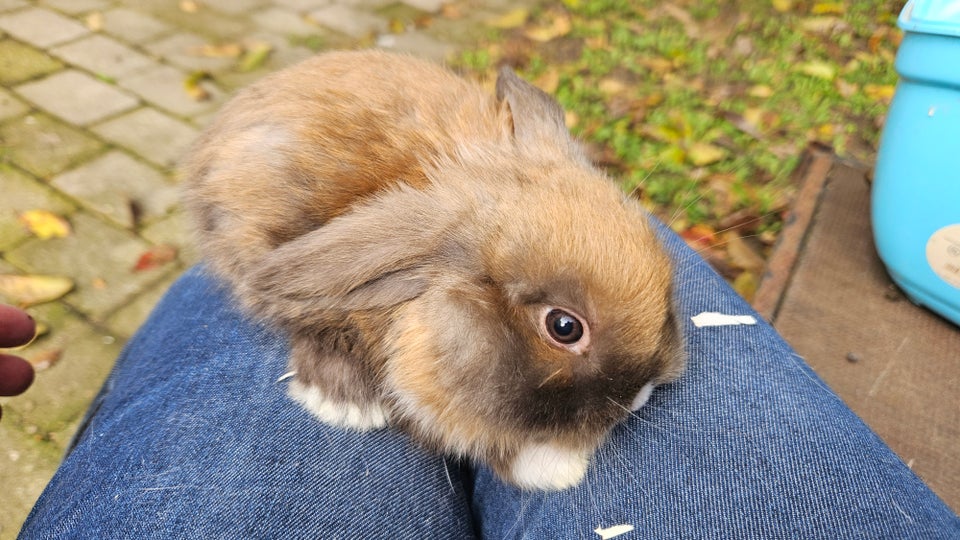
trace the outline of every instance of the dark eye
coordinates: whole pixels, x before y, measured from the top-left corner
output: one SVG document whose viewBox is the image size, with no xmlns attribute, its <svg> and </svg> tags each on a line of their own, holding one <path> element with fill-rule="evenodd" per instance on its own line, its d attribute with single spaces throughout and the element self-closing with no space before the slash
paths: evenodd
<svg viewBox="0 0 960 540">
<path fill-rule="evenodd" d="M 575 343 L 580 340 L 584 333 L 583 323 L 575 316 L 561 309 L 553 309 L 546 313 L 545 320 L 545 325 L 550 337 L 562 344 L 568 345 Z"/>
</svg>

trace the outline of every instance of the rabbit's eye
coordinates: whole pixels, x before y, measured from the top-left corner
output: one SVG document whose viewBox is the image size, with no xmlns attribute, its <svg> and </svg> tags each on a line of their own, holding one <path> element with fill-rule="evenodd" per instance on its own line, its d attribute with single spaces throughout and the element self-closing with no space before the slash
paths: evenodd
<svg viewBox="0 0 960 540">
<path fill-rule="evenodd" d="M 561 309 L 553 309 L 546 313 L 545 320 L 545 324 L 547 331 L 551 338 L 562 344 L 567 345 L 575 343 L 583 337 L 584 331 L 584 325 L 577 317 Z"/>
</svg>

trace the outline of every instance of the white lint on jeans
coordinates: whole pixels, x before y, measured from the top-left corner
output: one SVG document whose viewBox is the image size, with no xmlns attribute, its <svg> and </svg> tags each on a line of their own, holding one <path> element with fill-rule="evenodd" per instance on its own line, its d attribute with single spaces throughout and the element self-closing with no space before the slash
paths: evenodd
<svg viewBox="0 0 960 540">
<path fill-rule="evenodd" d="M 731 325 L 753 325 L 757 324 L 757 320 L 753 316 L 747 315 L 737 315 L 725 314 L 717 312 L 703 312 L 690 318 L 696 327 L 728 326 Z"/>
</svg>

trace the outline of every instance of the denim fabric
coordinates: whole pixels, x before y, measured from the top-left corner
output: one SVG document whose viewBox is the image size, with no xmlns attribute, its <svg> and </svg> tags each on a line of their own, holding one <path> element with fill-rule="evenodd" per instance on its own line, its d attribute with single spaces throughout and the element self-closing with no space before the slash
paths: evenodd
<svg viewBox="0 0 960 540">
<path fill-rule="evenodd" d="M 657 389 L 648 404 L 618 428 L 593 461 L 585 481 L 577 488 L 555 493 L 522 492 L 500 482 L 484 466 L 472 469 L 424 452 L 391 429 L 357 435 L 322 425 L 285 396 L 286 347 L 280 337 L 240 316 L 222 289 L 200 269 L 191 270 L 174 286 L 125 351 L 93 406 L 75 445 L 28 518 L 21 538 L 474 538 L 601 538 L 593 529 L 629 524 L 635 529 L 616 539 L 641 538 L 960 538 L 960 521 L 824 384 L 768 325 L 693 328 L 690 317 L 703 311 L 753 315 L 751 308 L 672 234 L 661 231 L 678 264 L 676 284 L 690 362 L 680 381 Z"/>
</svg>

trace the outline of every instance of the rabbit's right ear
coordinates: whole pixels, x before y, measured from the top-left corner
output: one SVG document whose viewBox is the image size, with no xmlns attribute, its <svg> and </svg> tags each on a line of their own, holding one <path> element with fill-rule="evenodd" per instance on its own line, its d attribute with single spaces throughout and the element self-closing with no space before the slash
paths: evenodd
<svg viewBox="0 0 960 540">
<path fill-rule="evenodd" d="M 517 76 L 511 68 L 505 66 L 500 69 L 496 85 L 496 95 L 498 100 L 508 108 L 513 128 L 513 136 L 519 143 L 533 147 L 542 147 L 547 146 L 562 151 L 566 156 L 582 160 L 582 152 L 571 136 L 565 124 L 565 112 L 551 96 Z"/>
<path fill-rule="evenodd" d="M 245 291 L 268 315 L 303 323 L 324 319 L 346 311 L 383 308 L 415 298 L 425 291 L 438 266 L 443 263 L 459 236 L 454 232 L 463 226 L 456 197 L 440 203 L 429 193 L 402 185 L 383 193 L 346 214 L 337 217 L 317 229 L 279 247 L 266 256 Z"/>
</svg>

